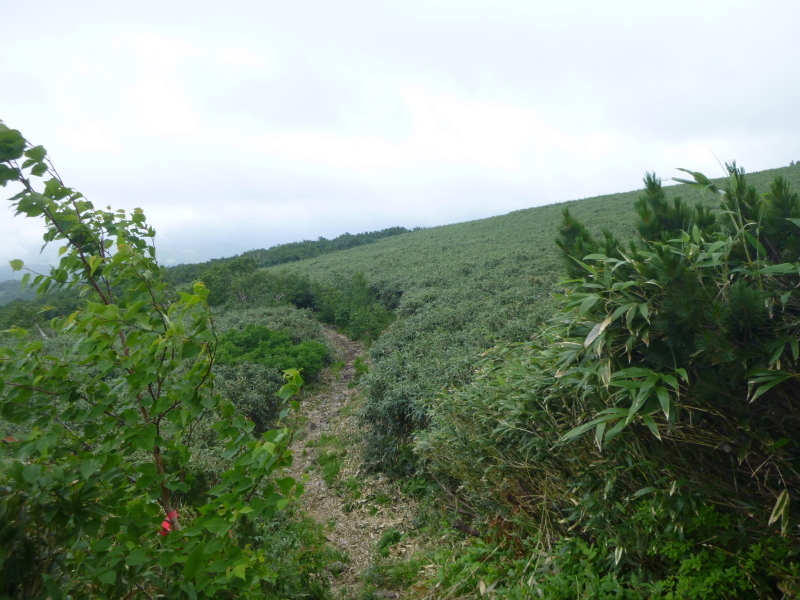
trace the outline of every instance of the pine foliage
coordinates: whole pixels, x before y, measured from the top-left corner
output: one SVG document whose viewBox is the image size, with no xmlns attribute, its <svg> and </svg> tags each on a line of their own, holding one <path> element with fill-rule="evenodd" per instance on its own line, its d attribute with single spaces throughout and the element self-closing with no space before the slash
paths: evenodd
<svg viewBox="0 0 800 600">
<path fill-rule="evenodd" d="M 800 310 L 799 207 L 797 197 L 779 177 L 763 196 L 747 185 L 744 171 L 732 163 L 724 192 L 696 172 L 690 182 L 721 198 L 717 213 L 665 201 L 658 178 L 647 174 L 645 192 L 636 205 L 640 238 L 626 251 L 600 252 L 601 243 L 567 212 L 557 243 L 572 266 L 559 317 L 530 343 L 500 346 L 485 355 L 471 384 L 443 393 L 429 402 L 430 429 L 418 435 L 417 448 L 434 470 L 457 480 L 468 501 L 488 512 L 511 514 L 552 553 L 550 567 L 538 567 L 526 585 L 546 597 L 575 597 L 576 589 L 589 597 L 780 598 L 785 590 L 800 590 L 800 536 L 795 498 L 800 485 L 800 414 L 797 409 L 800 373 Z"/>
</svg>

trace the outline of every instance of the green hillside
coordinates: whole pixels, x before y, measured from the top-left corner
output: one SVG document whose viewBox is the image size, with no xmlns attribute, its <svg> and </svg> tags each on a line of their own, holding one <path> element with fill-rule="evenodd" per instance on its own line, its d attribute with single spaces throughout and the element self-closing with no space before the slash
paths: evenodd
<svg viewBox="0 0 800 600">
<path fill-rule="evenodd" d="M 800 482 L 800 296 L 800 195 L 800 165 L 747 175 L 732 167 L 717 190 L 696 173 L 698 184 L 664 187 L 648 174 L 645 189 L 523 210 L 488 219 L 408 232 L 401 228 L 283 246 L 170 270 L 158 267 L 143 213 L 106 213 L 76 199 L 54 178 L 38 196 L 28 182 L 19 210 L 38 215 L 33 199 L 46 198 L 49 236 L 68 241 L 59 272 L 41 281 L 37 300 L 20 299 L 13 285 L 0 286 L 0 335 L 3 444 L 0 513 L 9 515 L 12 556 L 25 546 L 48 558 L 91 538 L 92 553 L 67 555 L 55 575 L 0 560 L 0 588 L 14 590 L 25 582 L 65 581 L 89 564 L 76 587 L 118 598 L 123 574 L 166 597 L 214 597 L 234 584 L 258 598 L 331 597 L 331 583 L 349 558 L 324 543 L 335 522 L 312 523 L 289 502 L 304 486 L 286 471 L 292 461 L 286 445 L 328 421 L 332 413 L 364 416 L 367 428 L 319 434 L 317 466 L 343 516 L 357 510 L 375 516 L 392 498 L 375 493 L 361 499 L 365 468 L 420 504 L 413 524 L 381 531 L 371 568 L 359 569 L 365 592 L 352 600 L 402 596 L 398 589 L 431 599 L 474 598 L 781 599 L 800 595 L 800 540 L 797 505 Z M 32 170 L 47 171 L 43 147 L 25 149 Z M 344 386 L 359 387 L 359 409 L 340 405 Z M 18 133 L 0 128 L 14 143 L 4 152 L 18 157 L 26 147 Z M 122 231 L 125 242 L 111 255 L 104 240 Z M 59 525 L 85 512 L 87 528 Z M 336 479 L 348 452 L 353 476 Z M 304 376 L 312 391 L 287 404 L 302 388 Z M 84 496 L 60 500 L 67 487 Z M 305 431 L 306 411 L 319 411 Z M 77 226 L 90 237 L 67 237 Z M 104 507 L 123 507 L 112 520 Z M 86 228 L 75 216 L 91 215 Z"/>
<path fill-rule="evenodd" d="M 478 355 L 498 340 L 519 341 L 528 340 L 542 320 L 550 319 L 555 306 L 550 296 L 565 270 L 554 242 L 565 207 L 597 235 L 606 227 L 622 240 L 634 237 L 634 203 L 641 191 L 634 191 L 527 209 L 492 218 L 411 232 L 369 245 L 291 264 L 292 271 L 331 284 L 361 272 L 378 295 L 401 295 L 395 322 L 371 348 L 372 368 L 364 383 L 368 396 L 367 418 L 373 423 L 370 459 L 385 468 L 407 468 L 408 453 L 402 450 L 407 435 L 427 422 L 420 401 L 446 386 L 471 380 Z M 748 183 L 763 191 L 777 174 L 785 177 L 796 189 L 800 189 L 800 165 L 748 174 Z M 718 200 L 689 186 L 677 185 L 664 188 L 669 199 L 680 196 L 690 205 L 701 202 L 714 207 Z"/>
</svg>

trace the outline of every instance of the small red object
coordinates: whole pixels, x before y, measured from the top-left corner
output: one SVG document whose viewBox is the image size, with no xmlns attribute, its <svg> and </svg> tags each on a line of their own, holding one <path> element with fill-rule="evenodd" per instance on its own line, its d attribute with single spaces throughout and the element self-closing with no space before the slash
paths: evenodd
<svg viewBox="0 0 800 600">
<path fill-rule="evenodd" d="M 178 512 L 173 510 L 167 513 L 167 518 L 162 521 L 161 528 L 159 532 L 160 536 L 167 536 L 172 529 L 172 521 L 178 517 Z"/>
</svg>

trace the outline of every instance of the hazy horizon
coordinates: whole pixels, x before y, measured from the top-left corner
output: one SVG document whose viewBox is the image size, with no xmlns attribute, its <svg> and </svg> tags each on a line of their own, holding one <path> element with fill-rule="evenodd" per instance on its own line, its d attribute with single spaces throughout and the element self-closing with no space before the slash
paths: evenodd
<svg viewBox="0 0 800 600">
<path fill-rule="evenodd" d="M 218 3 L 144 0 L 133 7 L 96 0 L 44 1 L 4 6 L 4 49 L 0 64 L 0 120 L 48 150 L 65 182 L 100 206 L 144 210 L 157 232 L 161 259 L 167 264 L 194 262 L 290 242 L 402 226 L 430 227 L 490 217 L 525 208 L 636 189 L 647 170 L 667 179 L 684 166 L 713 176 L 721 172 L 718 161 L 736 160 L 750 172 L 781 166 L 800 159 L 799 82 L 793 77 L 800 4 L 784 0 L 632 3 L 628 1 L 553 3 L 525 0 L 472 1 L 428 0 L 286 4 L 233 0 L 221 10 Z M 0 266 L 15 258 L 37 263 L 43 228 L 0 212 Z"/>
</svg>

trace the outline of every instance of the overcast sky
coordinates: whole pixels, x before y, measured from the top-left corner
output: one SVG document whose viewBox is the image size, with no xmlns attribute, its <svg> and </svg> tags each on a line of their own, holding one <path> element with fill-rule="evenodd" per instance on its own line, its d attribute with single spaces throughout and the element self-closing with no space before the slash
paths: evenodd
<svg viewBox="0 0 800 600">
<path fill-rule="evenodd" d="M 99 205 L 123 208 L 143 207 L 155 229 L 162 263 L 193 262 L 287 242 L 393 227 L 433 226 L 483 218 L 533 206 L 638 188 L 645 170 L 670 178 L 680 166 L 720 175 L 718 160 L 738 160 L 749 172 L 786 165 L 800 158 L 800 3 L 796 0 L 542 1 L 538 0 L 266 1 L 0 1 L 3 45 L 0 55 L 0 119 L 49 151 L 64 180 Z M 0 266 L 15 258 L 37 263 L 43 225 L 17 218 L 4 206 L 0 211 Z"/>
</svg>

